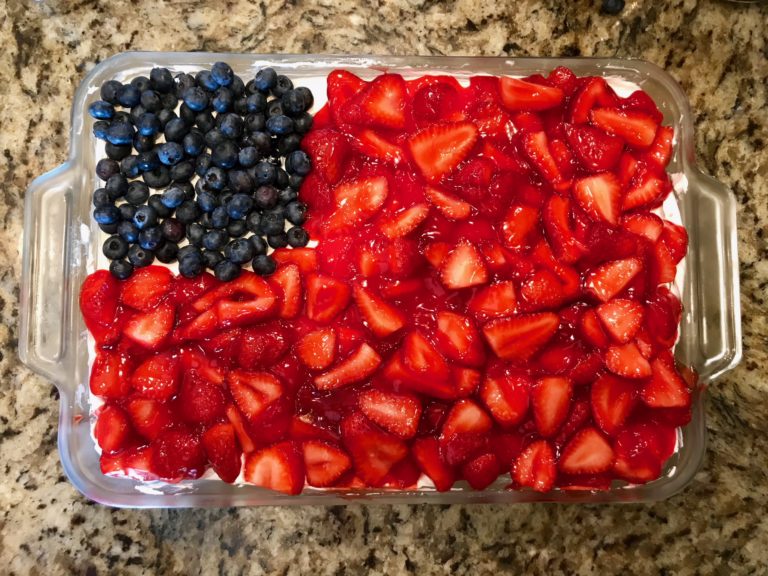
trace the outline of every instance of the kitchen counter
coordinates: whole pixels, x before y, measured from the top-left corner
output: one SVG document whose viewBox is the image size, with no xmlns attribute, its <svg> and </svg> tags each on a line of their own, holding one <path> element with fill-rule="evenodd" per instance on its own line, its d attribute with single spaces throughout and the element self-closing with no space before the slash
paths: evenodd
<svg viewBox="0 0 768 576">
<path fill-rule="evenodd" d="M 70 0 L 10 0 L 0 3 L 0 284 L 0 569 L 5 574 L 219 573 L 224 574 L 568 574 L 756 574 L 768 567 L 768 440 L 765 432 L 768 419 L 768 327 L 765 302 L 768 290 L 768 5 L 689 0 L 649 2 L 630 0 L 620 16 L 600 15 L 597 2 L 440 0 L 343 1 L 277 0 L 215 2 Z M 582 506 L 372 506 L 154 511 L 113 510 L 87 501 L 65 480 L 56 449 L 58 397 L 54 387 L 19 363 L 17 350 L 23 195 L 31 179 L 61 164 L 67 157 L 70 103 L 77 84 L 96 63 L 120 51 L 139 50 L 578 56 L 642 57 L 667 69 L 688 92 L 695 115 L 697 150 L 701 167 L 732 188 L 738 199 L 745 359 L 737 369 L 710 387 L 708 407 L 709 448 L 704 465 L 688 489 L 667 501 L 648 505 Z"/>
</svg>

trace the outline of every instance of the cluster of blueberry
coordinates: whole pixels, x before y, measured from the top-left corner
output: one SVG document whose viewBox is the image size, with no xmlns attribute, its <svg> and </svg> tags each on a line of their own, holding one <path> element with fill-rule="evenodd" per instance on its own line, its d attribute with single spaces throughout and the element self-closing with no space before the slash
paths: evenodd
<svg viewBox="0 0 768 576">
<path fill-rule="evenodd" d="M 103 244 L 104 255 L 111 260 L 110 270 L 117 278 L 128 278 L 135 268 L 150 265 L 156 258 L 165 264 L 178 260 L 180 274 L 189 277 L 197 276 L 207 267 L 223 282 L 237 278 L 243 265 L 250 263 L 254 271 L 265 276 L 275 271 L 276 263 L 267 253 L 268 248 L 304 247 L 310 238 L 302 225 L 306 219 L 306 206 L 298 200 L 298 189 L 311 168 L 309 158 L 300 148 L 301 137 L 311 128 L 313 96 L 307 87 L 294 87 L 289 77 L 277 74 L 273 68 L 263 68 L 247 84 L 222 61 L 194 75 L 180 73 L 174 77 L 167 68 L 153 68 L 148 78 L 140 76 L 125 84 L 112 79 L 101 86 L 101 99 L 91 104 L 88 111 L 96 120 L 92 129 L 95 137 L 106 141 L 106 157 L 98 162 L 95 172 L 106 184 L 93 193 L 94 218 L 104 232 L 112 235 Z M 178 246 L 186 238 L 188 245 Z"/>
</svg>

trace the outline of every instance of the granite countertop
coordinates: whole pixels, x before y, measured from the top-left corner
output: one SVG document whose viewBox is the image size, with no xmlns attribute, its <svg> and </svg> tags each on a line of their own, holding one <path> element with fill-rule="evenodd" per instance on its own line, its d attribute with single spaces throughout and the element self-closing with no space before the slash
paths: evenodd
<svg viewBox="0 0 768 576">
<path fill-rule="evenodd" d="M 710 0 L 629 1 L 620 16 L 600 15 L 597 1 L 391 0 L 366 1 L 278 0 L 205 2 L 74 0 L 10 0 L 0 3 L 0 261 L 0 561 L 5 574 L 221 573 L 226 574 L 492 574 L 503 572 L 534 574 L 762 574 L 768 565 L 768 442 L 764 433 L 768 412 L 766 289 L 768 285 L 768 4 L 735 4 Z M 67 156 L 70 103 L 77 84 L 98 61 L 129 49 L 404 54 L 607 56 L 643 58 L 668 69 L 688 93 L 695 116 L 697 150 L 701 167 L 732 188 L 738 200 L 745 355 L 740 367 L 710 386 L 708 407 L 709 449 L 703 466 L 688 489 L 667 501 L 648 505 L 596 506 L 372 506 L 156 511 L 113 510 L 87 501 L 65 480 L 56 449 L 58 398 L 55 388 L 20 364 L 17 353 L 22 198 L 30 180 L 62 163 Z"/>
</svg>

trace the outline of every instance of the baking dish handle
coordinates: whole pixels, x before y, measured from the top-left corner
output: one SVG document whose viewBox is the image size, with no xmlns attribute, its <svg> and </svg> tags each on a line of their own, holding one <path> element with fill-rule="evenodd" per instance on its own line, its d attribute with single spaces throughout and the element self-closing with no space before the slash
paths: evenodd
<svg viewBox="0 0 768 576">
<path fill-rule="evenodd" d="M 20 325 L 19 352 L 21 360 L 33 370 L 57 383 L 63 382 L 68 371 L 66 327 L 70 324 L 67 293 L 68 287 L 65 277 L 70 266 L 70 240 L 68 228 L 75 174 L 70 164 L 66 163 L 54 170 L 35 179 L 28 188 L 25 199 L 22 275 L 20 291 Z"/>
<path fill-rule="evenodd" d="M 689 185 L 697 190 L 696 202 L 689 205 L 693 211 L 692 218 L 697 233 L 690 238 L 697 243 L 694 250 L 688 252 L 697 255 L 694 261 L 699 282 L 694 305 L 701 307 L 701 323 L 698 327 L 701 361 L 699 372 L 703 382 L 711 381 L 735 367 L 742 358 L 742 343 L 737 225 L 736 199 L 726 185 L 695 169 L 690 174 L 692 181 Z M 713 259 L 712 254 L 720 255 Z"/>
</svg>

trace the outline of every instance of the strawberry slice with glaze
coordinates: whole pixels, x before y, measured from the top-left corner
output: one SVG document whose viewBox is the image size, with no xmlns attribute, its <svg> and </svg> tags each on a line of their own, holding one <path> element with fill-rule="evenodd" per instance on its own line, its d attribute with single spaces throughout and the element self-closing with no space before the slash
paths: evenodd
<svg viewBox="0 0 768 576">
<path fill-rule="evenodd" d="M 349 455 L 336 445 L 318 440 L 303 441 L 303 457 L 307 481 L 309 485 L 317 487 L 326 487 L 331 486 L 348 471 L 351 469 L 352 463 Z"/>
<path fill-rule="evenodd" d="M 401 147 L 391 142 L 373 130 L 366 129 L 359 132 L 352 140 L 352 145 L 359 153 L 372 159 L 377 160 L 395 166 L 404 161 L 404 153 Z"/>
<path fill-rule="evenodd" d="M 233 484 L 241 472 L 241 450 L 237 444 L 235 429 L 230 423 L 218 423 L 207 429 L 201 437 L 203 448 L 212 467 L 222 481 Z"/>
<path fill-rule="evenodd" d="M 531 390 L 531 401 L 533 414 L 536 427 L 541 435 L 545 437 L 554 436 L 568 415 L 573 392 L 573 385 L 569 378 L 552 376 L 539 379 Z"/>
<path fill-rule="evenodd" d="M 523 150 L 529 160 L 543 178 L 551 184 L 557 191 L 565 191 L 570 187 L 571 182 L 564 178 L 557 163 L 552 155 L 547 135 L 545 131 L 538 132 L 527 132 L 522 135 L 522 144 Z"/>
<path fill-rule="evenodd" d="M 254 442 L 246 428 L 246 424 L 242 415 L 235 405 L 231 404 L 226 408 L 226 414 L 227 418 L 233 427 L 237 436 L 239 444 L 245 453 L 249 453 L 254 451 L 256 447 Z"/>
<path fill-rule="evenodd" d="M 322 370 L 330 366 L 334 361 L 336 354 L 336 347 L 337 339 L 335 330 L 330 327 L 315 330 L 303 336 L 297 344 L 296 349 L 298 357 L 303 364 L 312 370 Z"/>
<path fill-rule="evenodd" d="M 159 348 L 165 341 L 172 331 L 176 315 L 176 311 L 172 305 L 166 303 L 146 312 L 139 313 L 131 317 L 124 326 L 123 332 L 126 337 L 148 349 L 154 350 Z"/>
<path fill-rule="evenodd" d="M 409 150 L 417 167 L 427 180 L 435 181 L 454 170 L 469 154 L 478 138 L 478 131 L 474 124 L 467 122 L 459 122 L 451 124 L 438 124 L 430 126 L 410 137 L 408 141 Z"/>
<path fill-rule="evenodd" d="M 87 328 L 96 337 L 98 343 L 111 343 L 111 338 L 104 338 L 110 333 L 109 328 L 117 316 L 121 288 L 120 283 L 108 270 L 97 270 L 86 278 L 80 290 L 79 305 Z"/>
<path fill-rule="evenodd" d="M 437 315 L 436 343 L 441 352 L 448 358 L 456 362 L 470 366 L 482 366 L 485 359 L 485 354 L 482 341 L 479 333 L 471 319 L 451 311 L 440 311 Z"/>
<path fill-rule="evenodd" d="M 448 491 L 453 485 L 456 479 L 454 470 L 441 458 L 438 440 L 428 435 L 427 437 L 418 438 L 414 443 L 412 449 L 413 456 L 422 472 L 431 479 L 437 491 L 442 492 Z"/>
<path fill-rule="evenodd" d="M 596 313 L 606 330 L 613 338 L 616 342 L 625 343 L 633 339 L 635 335 L 643 324 L 644 314 L 644 307 L 640 304 L 634 301 L 626 299 L 615 299 L 596 307 Z"/>
<path fill-rule="evenodd" d="M 512 478 L 519 487 L 528 487 L 538 492 L 549 492 L 554 486 L 557 474 L 555 455 L 549 443 L 545 440 L 538 440 L 529 445 L 517 458 L 511 472 Z"/>
<path fill-rule="evenodd" d="M 402 329 L 406 324 L 406 320 L 404 314 L 386 301 L 360 285 L 356 285 L 354 289 L 354 299 L 360 313 L 366 324 L 375 335 L 380 338 L 384 338 Z"/>
<path fill-rule="evenodd" d="M 337 121 L 341 118 L 341 110 L 345 107 L 346 103 L 353 98 L 367 86 L 367 82 L 352 73 L 345 70 L 334 70 L 327 76 L 327 95 L 331 110 Z"/>
<path fill-rule="evenodd" d="M 380 227 L 381 231 L 387 238 L 391 239 L 403 237 L 410 234 L 414 231 L 422 224 L 429 214 L 429 205 L 425 203 L 420 203 L 407 208 L 387 217 Z"/>
<path fill-rule="evenodd" d="M 291 495 L 301 494 L 305 481 L 305 472 L 303 455 L 296 443 L 289 441 L 284 441 L 255 452 L 245 455 L 244 478 L 247 483 Z"/>
<path fill-rule="evenodd" d="M 363 343 L 349 356 L 330 370 L 314 378 L 315 386 L 320 390 L 327 391 L 336 389 L 368 378 L 377 370 L 382 360 L 381 356 L 367 343 Z"/>
<path fill-rule="evenodd" d="M 130 420 L 125 411 L 116 405 L 108 404 L 100 408 L 97 414 L 96 423 L 94 427 L 94 436 L 102 452 L 108 454 L 120 451 L 131 443 L 133 436 L 133 432 Z"/>
<path fill-rule="evenodd" d="M 461 471 L 462 476 L 474 490 L 483 490 L 492 484 L 497 478 L 501 471 L 501 467 L 496 455 L 492 453 L 486 453 L 474 458 L 463 465 Z"/>
<path fill-rule="evenodd" d="M 302 274 L 308 274 L 316 271 L 318 267 L 317 258 L 317 251 L 313 248 L 293 248 L 289 249 L 283 248 L 278 248 L 271 255 L 278 265 L 282 265 L 293 264 L 297 265 Z"/>
<path fill-rule="evenodd" d="M 624 479 L 636 483 L 645 483 L 656 479 L 661 475 L 662 455 L 661 440 L 659 432 L 663 432 L 659 428 L 651 424 L 637 423 L 627 427 L 617 435 L 613 448 L 616 456 L 616 460 L 613 469 L 615 474 Z"/>
<path fill-rule="evenodd" d="M 553 193 L 546 204 L 542 213 L 544 228 L 556 255 L 563 263 L 574 263 L 585 253 L 586 249 L 580 241 L 576 238 L 571 221 L 571 200 Z"/>
<path fill-rule="evenodd" d="M 632 412 L 637 400 L 637 387 L 632 381 L 623 379 L 607 373 L 599 377 L 593 384 L 590 391 L 592 413 L 595 421 L 606 434 L 615 435 L 622 427 Z"/>
<path fill-rule="evenodd" d="M 439 382 L 447 382 L 450 377 L 450 371 L 447 362 L 430 341 L 420 331 L 412 331 L 404 338 L 402 351 L 404 364 L 406 368 L 419 377 Z"/>
<path fill-rule="evenodd" d="M 613 170 L 616 166 L 620 159 L 624 148 L 624 143 L 620 138 L 610 135 L 599 129 L 585 124 L 579 125 L 566 124 L 564 128 L 567 141 L 576 158 L 583 167 L 592 172 L 600 172 Z"/>
<path fill-rule="evenodd" d="M 506 318 L 500 318 L 489 322 L 481 329 L 491 348 L 497 356 L 503 359 L 517 361 L 524 361 L 528 359 L 546 344 L 550 340 L 557 330 L 560 322 L 558 315 L 551 312 L 544 312 L 535 314 L 522 315 Z"/>
<path fill-rule="evenodd" d="M 351 289 L 349 285 L 332 277 L 316 274 L 310 274 L 306 279 L 306 291 L 307 295 L 306 314 L 309 319 L 319 323 L 327 324 L 343 310 L 345 309 L 351 298 Z"/>
<path fill-rule="evenodd" d="M 526 246 L 526 241 L 539 224 L 539 211 L 534 207 L 522 205 L 516 205 L 511 207 L 507 212 L 501 227 L 501 238 L 503 243 L 506 247 L 514 250 L 522 248 Z"/>
<path fill-rule="evenodd" d="M 473 297 L 469 300 L 467 307 L 479 321 L 487 320 L 504 316 L 509 316 L 515 313 L 517 309 L 517 299 L 515 287 L 513 281 L 505 281 L 492 284 L 477 291 Z"/>
<path fill-rule="evenodd" d="M 484 381 L 480 391 L 480 397 L 494 418 L 501 426 L 510 427 L 519 423 L 526 417 L 529 407 L 530 391 L 532 383 L 528 376 L 517 374 L 503 374 L 497 377 L 487 376 Z"/>
<path fill-rule="evenodd" d="M 115 350 L 97 349 L 90 375 L 89 386 L 91 393 L 104 398 L 115 399 L 127 396 L 131 389 L 129 375 L 131 364 L 128 357 Z"/>
<path fill-rule="evenodd" d="M 685 256 L 688 248 L 688 235 L 685 228 L 670 221 L 663 221 L 663 230 L 661 236 L 661 240 L 668 249 L 675 264 L 679 263 Z"/>
<path fill-rule="evenodd" d="M 341 120 L 346 123 L 392 129 L 400 129 L 404 127 L 406 122 L 406 87 L 402 76 L 395 74 L 382 74 L 376 78 L 350 100 L 341 110 Z"/>
<path fill-rule="evenodd" d="M 643 267 L 642 261 L 638 258 L 629 258 L 625 259 L 612 261 L 603 264 L 594 269 L 587 274 L 584 284 L 586 291 L 590 293 L 601 301 L 606 302 L 610 300 L 623 290 L 642 269 Z"/>
<path fill-rule="evenodd" d="M 590 427 L 580 430 L 563 449 L 559 462 L 559 469 L 568 474 L 595 474 L 603 472 L 613 467 L 615 457 L 611 444 L 594 428 Z"/>
<path fill-rule="evenodd" d="M 177 482 L 184 478 L 197 479 L 204 473 L 206 466 L 206 457 L 198 434 L 184 427 L 175 427 L 163 431 L 151 444 L 151 470 L 157 473 L 159 477 L 171 482 Z"/>
<path fill-rule="evenodd" d="M 381 209 L 388 196 L 389 190 L 387 179 L 383 176 L 373 176 L 345 182 L 338 185 L 334 191 L 335 204 L 336 208 L 324 223 L 326 231 L 330 233 L 349 231 L 370 219 Z"/>
<path fill-rule="evenodd" d="M 623 216 L 621 224 L 623 228 L 634 234 L 645 238 L 654 243 L 658 240 L 662 233 L 663 229 L 663 221 L 657 215 L 650 213 L 640 213 Z"/>
<path fill-rule="evenodd" d="M 493 421 L 483 409 L 471 399 L 463 399 L 456 402 L 446 416 L 442 426 L 439 441 L 441 455 L 448 464 L 452 466 L 460 465 L 475 455 L 484 451 L 488 443 L 488 434 L 493 426 Z"/>
<path fill-rule="evenodd" d="M 573 195 L 580 207 L 595 220 L 601 220 L 613 225 L 618 223 L 621 207 L 621 189 L 620 184 L 614 175 L 608 172 L 578 180 L 574 186 Z"/>
<path fill-rule="evenodd" d="M 663 181 L 652 174 L 646 174 L 639 183 L 632 187 L 625 193 L 622 204 L 622 211 L 627 211 L 653 204 L 662 196 L 665 186 Z"/>
<path fill-rule="evenodd" d="M 401 438 L 406 439 L 413 437 L 417 431 L 422 408 L 418 398 L 409 394 L 402 394 L 373 389 L 362 392 L 358 398 L 359 409 L 367 418 L 385 430 Z"/>
<path fill-rule="evenodd" d="M 268 279 L 276 294 L 281 299 L 277 309 L 277 314 L 282 318 L 295 318 L 301 310 L 303 303 L 301 277 L 299 267 L 294 264 L 289 264 L 279 267 L 273 275 Z"/>
<path fill-rule="evenodd" d="M 236 370 L 228 375 L 227 382 L 230 393 L 238 408 L 248 422 L 252 424 L 258 422 L 259 417 L 267 408 L 273 402 L 280 398 L 283 394 L 283 387 L 280 381 L 273 375 L 266 372 L 248 372 Z"/>
<path fill-rule="evenodd" d="M 674 360 L 668 355 L 658 357 L 651 362 L 652 375 L 650 381 L 646 383 L 641 392 L 641 398 L 646 405 L 655 408 L 687 408 L 691 402 L 691 395 L 686 382 L 680 375 L 674 365 Z"/>
<path fill-rule="evenodd" d="M 513 111 L 541 111 L 550 109 L 559 106 L 564 98 L 564 91 L 558 87 L 549 86 L 509 77 L 501 77 L 500 82 L 501 99 L 506 108 Z"/>
<path fill-rule="evenodd" d="M 136 368 L 131 377 L 131 385 L 134 391 L 139 395 L 146 398 L 152 398 L 160 401 L 167 400 L 176 394 L 180 383 L 181 373 L 181 366 L 179 360 L 179 356 L 171 351 L 166 351 L 150 357 Z"/>
<path fill-rule="evenodd" d="M 342 443 L 351 456 L 357 476 L 370 485 L 374 486 L 379 485 L 392 468 L 396 464 L 408 455 L 408 447 L 404 442 L 395 436 L 384 432 L 359 412 L 354 412 L 341 421 L 341 429 Z"/>
<path fill-rule="evenodd" d="M 638 347 L 633 341 L 628 343 L 609 347 L 606 352 L 605 357 L 605 362 L 606 368 L 615 374 L 627 378 L 646 378 L 652 375 L 652 371 L 651 366 Z"/>
<path fill-rule="evenodd" d="M 598 77 L 594 77 L 587 80 L 581 91 L 577 93 L 572 102 L 571 107 L 571 122 L 575 124 L 585 124 L 589 122 L 591 110 L 598 104 L 601 106 L 610 106 L 615 105 L 617 100 L 611 89 L 603 78 Z"/>
<path fill-rule="evenodd" d="M 564 287 L 562 282 L 555 272 L 544 268 L 540 268 L 529 275 L 521 284 L 522 307 L 527 311 L 536 311 L 557 308 L 564 300 L 566 295 L 564 291 Z"/>
<path fill-rule="evenodd" d="M 470 215 L 473 207 L 468 203 L 460 199 L 450 195 L 434 187 L 428 186 L 425 190 L 425 198 L 443 214 L 447 219 L 455 221 L 467 219 Z"/>
<path fill-rule="evenodd" d="M 162 431 L 170 426 L 173 422 L 173 415 L 168 407 L 160 401 L 149 398 L 133 397 L 126 405 L 126 410 L 130 418 L 133 428 L 143 437 L 150 441 L 157 437 Z"/>
<path fill-rule="evenodd" d="M 462 241 L 446 256 L 441 265 L 440 276 L 442 282 L 445 287 L 454 290 L 480 285 L 486 283 L 489 277 L 485 262 L 477 248 L 471 242 Z"/>
<path fill-rule="evenodd" d="M 157 266 L 149 266 L 135 271 L 123 284 L 120 298 L 123 304 L 144 312 L 149 311 L 158 306 L 165 297 L 171 290 L 173 277 L 171 272 L 168 268 Z"/>
<path fill-rule="evenodd" d="M 659 124 L 650 116 L 641 112 L 625 111 L 612 108 L 598 108 L 591 111 L 590 116 L 593 124 L 611 134 L 621 138 L 631 146 L 641 148 L 647 148 L 653 143 Z"/>
</svg>

